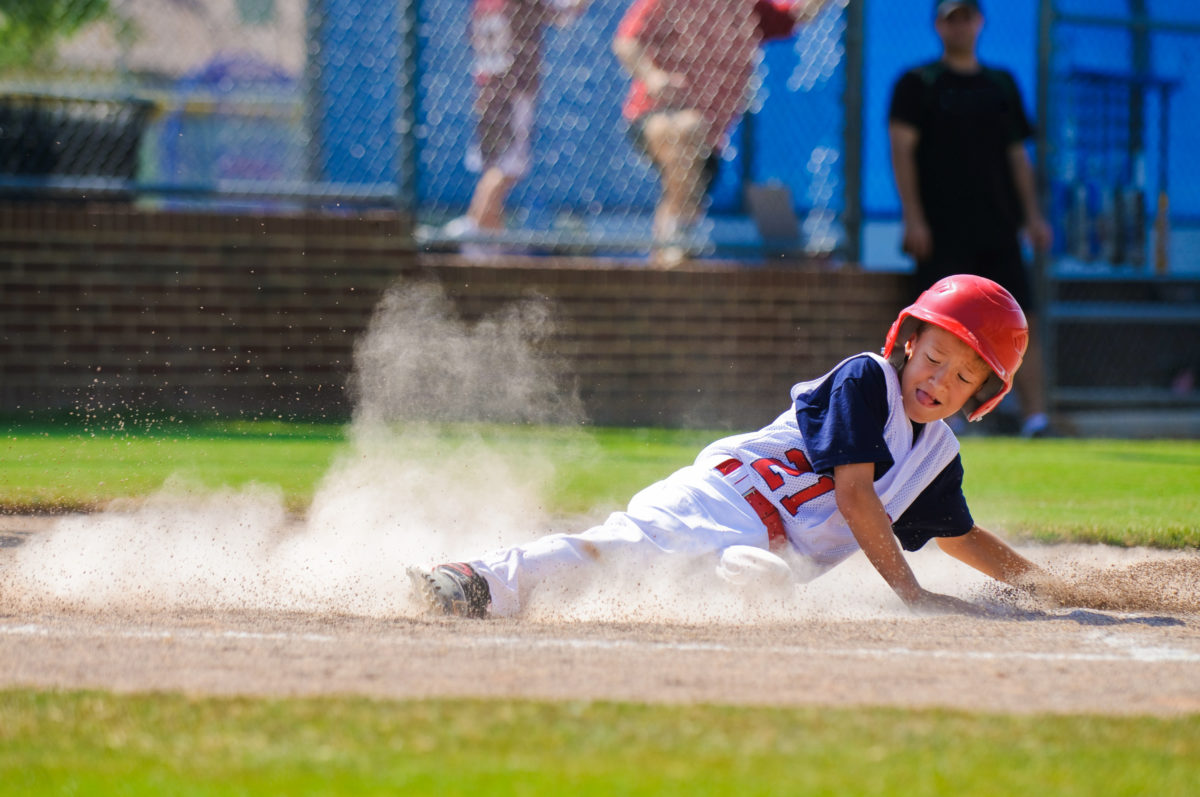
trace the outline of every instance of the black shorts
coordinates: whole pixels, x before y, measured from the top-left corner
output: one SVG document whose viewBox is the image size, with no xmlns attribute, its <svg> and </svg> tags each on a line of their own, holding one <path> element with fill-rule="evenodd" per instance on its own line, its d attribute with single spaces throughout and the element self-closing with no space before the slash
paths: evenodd
<svg viewBox="0 0 1200 797">
<path fill-rule="evenodd" d="M 714 148 L 706 158 L 702 168 L 701 184 L 704 194 L 709 193 L 719 174 L 721 157 L 720 149 Z M 644 129 L 648 120 L 659 111 L 651 111 L 640 116 L 636 119 L 629 123 L 628 134 L 631 141 L 639 150 L 653 161 L 646 144 Z"/>
</svg>

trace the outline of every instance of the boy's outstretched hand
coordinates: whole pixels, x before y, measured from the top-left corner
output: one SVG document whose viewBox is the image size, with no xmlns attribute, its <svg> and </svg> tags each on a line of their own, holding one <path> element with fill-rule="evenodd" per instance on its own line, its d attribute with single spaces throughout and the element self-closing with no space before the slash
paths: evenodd
<svg viewBox="0 0 1200 797">
<path fill-rule="evenodd" d="M 839 509 L 867 558 L 888 584 L 912 611 L 919 614 L 962 614 L 972 616 L 987 616 L 987 611 L 983 608 L 950 596 L 929 591 L 920 586 L 906 560 L 892 529 L 891 520 L 873 489 L 873 465 L 857 463 L 835 467 L 835 495 Z"/>
<path fill-rule="evenodd" d="M 907 606 L 915 613 L 919 615 L 934 615 L 957 614 L 980 617 L 988 616 L 989 611 L 985 608 L 952 596 L 921 589 L 920 593 L 914 598 L 906 601 Z"/>
</svg>

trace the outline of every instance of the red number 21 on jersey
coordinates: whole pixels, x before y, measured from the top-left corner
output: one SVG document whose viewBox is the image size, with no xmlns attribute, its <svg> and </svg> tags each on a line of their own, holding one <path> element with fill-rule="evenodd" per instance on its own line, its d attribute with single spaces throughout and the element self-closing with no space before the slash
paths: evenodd
<svg viewBox="0 0 1200 797">
<path fill-rule="evenodd" d="M 804 453 L 798 449 L 789 449 L 785 454 L 791 466 L 773 458 L 759 458 L 750 465 L 765 481 L 769 489 L 776 491 L 784 485 L 784 479 L 775 469 L 793 476 L 800 476 L 807 473 L 812 473 L 813 469 Z M 780 504 L 794 516 L 801 505 L 834 489 L 834 481 L 830 476 L 820 475 L 814 484 L 795 493 L 781 499 Z"/>
</svg>

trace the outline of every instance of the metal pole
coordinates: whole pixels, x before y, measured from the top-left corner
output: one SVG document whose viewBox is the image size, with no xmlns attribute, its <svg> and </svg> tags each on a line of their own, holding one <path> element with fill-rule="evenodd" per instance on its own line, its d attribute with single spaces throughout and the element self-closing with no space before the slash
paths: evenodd
<svg viewBox="0 0 1200 797">
<path fill-rule="evenodd" d="M 1164 32 L 1183 35 L 1193 35 L 1200 34 L 1200 24 L 1181 20 L 1157 20 L 1144 15 L 1132 17 L 1116 17 L 1071 13 L 1055 13 L 1056 22 L 1075 26 L 1116 28 L 1138 30 L 1150 32 Z"/>
<path fill-rule="evenodd" d="M 1163 84 L 1160 95 L 1158 191 L 1156 205 L 1154 247 L 1154 271 L 1158 276 L 1166 275 L 1170 270 L 1169 247 L 1169 196 L 1168 181 L 1169 171 L 1167 166 L 1170 116 L 1169 106 L 1171 89 L 1169 85 Z"/>
<path fill-rule="evenodd" d="M 420 10 L 420 0 L 407 0 L 403 4 L 399 22 L 399 31 L 402 50 L 398 97 L 399 142 L 398 161 L 398 205 L 409 213 L 412 223 L 416 222 L 419 180 L 418 120 L 419 107 L 420 59 L 418 29 Z"/>
<path fill-rule="evenodd" d="M 1139 235 L 1138 212 L 1144 202 L 1146 145 L 1145 138 L 1145 103 L 1152 63 L 1152 45 L 1150 33 L 1146 28 L 1133 26 L 1130 30 L 1131 37 L 1133 77 L 1129 88 L 1127 158 L 1125 184 L 1119 187 L 1118 200 L 1122 200 L 1118 206 L 1133 218 L 1122 219 L 1123 223 L 1115 232 L 1119 241 Z M 1125 240 L 1124 253 L 1135 269 L 1140 270 L 1145 266 L 1145 235 L 1139 240 Z M 1148 12 L 1146 0 L 1130 0 L 1130 14 L 1136 19 L 1145 18 Z"/>
<path fill-rule="evenodd" d="M 1052 155 L 1049 134 L 1050 88 L 1053 77 L 1053 34 L 1056 17 L 1055 0 L 1039 0 L 1037 29 L 1036 112 L 1037 123 L 1035 172 L 1037 184 L 1038 200 L 1043 208 L 1049 208 L 1049 174 Z M 1037 287 L 1033 311 L 1040 320 L 1038 331 L 1042 339 L 1043 373 L 1048 409 L 1053 411 L 1057 389 L 1056 374 L 1054 300 L 1054 284 L 1048 255 L 1034 251 L 1034 282 Z"/>
<path fill-rule="evenodd" d="M 848 262 L 858 263 L 861 258 L 862 192 L 863 98 L 865 36 L 865 0 L 847 0 L 844 38 L 845 56 L 845 83 L 843 95 L 843 178 L 844 184 L 842 224 L 845 236 L 844 254 Z"/>
<path fill-rule="evenodd" d="M 304 180 L 311 182 L 320 182 L 325 178 L 323 165 L 324 137 L 320 111 L 323 106 L 324 88 L 322 84 L 322 73 L 325 49 L 324 24 L 327 11 L 325 0 L 314 0 L 308 6 L 306 17 L 307 35 L 307 55 L 304 74 L 304 123 L 306 131 Z"/>
</svg>

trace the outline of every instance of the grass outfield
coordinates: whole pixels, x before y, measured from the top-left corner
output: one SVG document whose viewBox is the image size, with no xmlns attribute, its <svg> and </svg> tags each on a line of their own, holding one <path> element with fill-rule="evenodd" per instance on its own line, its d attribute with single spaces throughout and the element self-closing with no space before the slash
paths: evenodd
<svg viewBox="0 0 1200 797">
<path fill-rule="evenodd" d="M 361 699 L 263 700 L 0 691 L 0 794 L 191 795 L 263 794 L 430 795 L 881 795 L 1080 795 L 1193 795 L 1200 778 L 1200 722 L 1196 719 L 970 715 L 941 711 L 795 709 L 583 703 L 444 701 L 392 702 Z"/>
<path fill-rule="evenodd" d="M 82 429 L 66 425 L 16 425 L 0 426 L 0 512 L 95 509 L 114 499 L 147 495 L 173 476 L 205 486 L 240 486 L 253 482 L 278 487 L 290 509 L 301 512 L 312 498 L 314 489 L 335 458 L 350 451 L 346 428 L 337 425 L 242 422 L 180 424 L 142 429 Z M 967 496 L 978 523 L 1013 538 L 1167 547 L 1200 547 L 1200 441 L 1022 440 L 1007 438 L 964 438 Z M 448 444 L 467 435 L 477 435 L 515 462 L 535 457 L 555 462 L 556 477 L 545 500 L 552 511 L 570 514 L 607 511 L 622 506 L 635 491 L 690 461 L 703 446 L 721 434 L 712 431 L 599 428 L 577 431 L 540 427 L 467 427 L 442 429 L 438 436 Z"/>
</svg>

